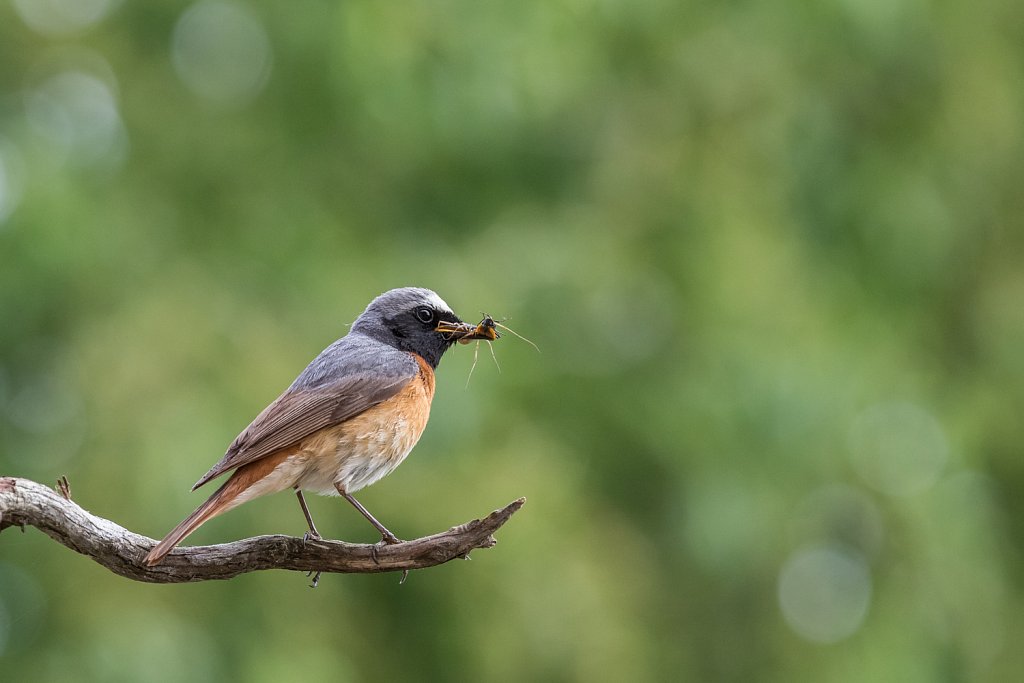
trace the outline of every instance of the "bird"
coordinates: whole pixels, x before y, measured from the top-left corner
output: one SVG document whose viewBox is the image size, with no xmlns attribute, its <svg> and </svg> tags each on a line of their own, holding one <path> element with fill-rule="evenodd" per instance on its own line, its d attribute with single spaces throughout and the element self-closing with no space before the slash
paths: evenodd
<svg viewBox="0 0 1024 683">
<path fill-rule="evenodd" d="M 417 287 L 401 287 L 376 296 L 352 324 L 348 333 L 325 348 L 278 398 L 268 405 L 233 441 L 222 458 L 192 486 L 193 491 L 229 471 L 233 474 L 203 503 L 151 549 L 142 562 L 149 567 L 159 564 L 170 551 L 205 522 L 257 497 L 290 489 L 294 490 L 308 526 L 304 539 L 320 539 L 302 491 L 345 498 L 379 531 L 382 544 L 395 544 L 401 541 L 352 496 L 390 473 L 408 456 L 426 427 L 435 387 L 435 371 L 444 353 L 457 341 L 497 338 L 491 327 L 463 322 L 434 290 Z"/>
</svg>

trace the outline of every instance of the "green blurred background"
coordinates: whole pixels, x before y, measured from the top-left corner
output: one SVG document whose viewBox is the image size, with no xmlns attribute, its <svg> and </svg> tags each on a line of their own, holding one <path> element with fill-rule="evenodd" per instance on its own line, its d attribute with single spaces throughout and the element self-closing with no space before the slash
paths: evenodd
<svg viewBox="0 0 1024 683">
<path fill-rule="evenodd" d="M 159 538 L 205 497 L 187 490 L 245 425 L 382 290 L 409 284 L 433 287 L 468 320 L 488 311 L 538 343 L 541 354 L 511 336 L 496 343 L 500 375 L 485 349 L 467 388 L 473 347 L 457 347 L 441 365 L 432 422 L 412 458 L 360 499 L 403 538 L 436 532 L 526 495 L 528 504 L 500 533 L 498 547 L 409 577 L 326 575 L 316 591 L 300 573 L 266 572 L 197 585 L 152 586 L 121 579 L 33 530 L 0 535 L 0 668 L 6 681 L 404 680 L 1019 681 L 1024 633 L 1024 351 L 1024 6 L 1019 1 L 583 2 L 131 2 L 112 0 L 5 0 L 0 3 L 0 472 L 49 483 L 66 473 L 77 503 L 134 530 Z M 203 527 L 193 543 L 305 530 L 294 496 L 281 494 L 245 506 Z M 373 542 L 369 525 L 338 499 L 315 498 L 310 505 L 324 535 Z"/>
</svg>

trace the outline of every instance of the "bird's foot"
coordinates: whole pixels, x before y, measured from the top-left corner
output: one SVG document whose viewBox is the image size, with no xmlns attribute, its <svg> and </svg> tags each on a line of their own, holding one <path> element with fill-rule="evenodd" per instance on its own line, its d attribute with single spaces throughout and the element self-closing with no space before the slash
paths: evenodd
<svg viewBox="0 0 1024 683">
<path fill-rule="evenodd" d="M 394 534 L 389 532 L 382 534 L 381 541 L 376 545 L 393 545 L 402 543 L 403 541 L 395 536 Z"/>
<path fill-rule="evenodd" d="M 319 541 L 323 538 L 314 530 L 305 531 L 302 540 L 304 546 L 309 541 Z M 312 577 L 310 588 L 317 588 L 322 572 L 318 571 L 314 573 L 312 570 L 307 573 L 307 578 Z"/>
<path fill-rule="evenodd" d="M 371 556 L 375 564 L 379 564 L 379 557 L 378 553 L 379 549 L 388 545 L 395 545 L 404 542 L 389 532 L 385 534 L 383 533 L 380 541 L 372 546 L 371 547 Z"/>
</svg>

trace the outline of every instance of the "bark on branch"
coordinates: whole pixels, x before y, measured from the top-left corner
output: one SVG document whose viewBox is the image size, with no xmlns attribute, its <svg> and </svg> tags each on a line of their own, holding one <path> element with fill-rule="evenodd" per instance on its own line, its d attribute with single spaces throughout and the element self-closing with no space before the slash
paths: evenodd
<svg viewBox="0 0 1024 683">
<path fill-rule="evenodd" d="M 58 491 L 28 479 L 0 477 L 0 531 L 11 526 L 34 526 L 58 542 L 94 560 L 116 574 L 143 582 L 174 583 L 230 578 L 246 572 L 269 569 L 332 573 L 377 573 L 426 568 L 467 556 L 472 550 L 492 547 L 497 542 L 492 535 L 526 502 L 523 497 L 481 519 L 473 520 L 444 532 L 394 545 L 373 545 L 324 540 L 315 541 L 280 535 L 261 536 L 218 545 L 175 548 L 157 567 L 146 567 L 141 560 L 155 544 L 155 540 L 132 532 L 108 520 L 92 515 L 71 500 L 66 480 L 58 483 Z"/>
</svg>

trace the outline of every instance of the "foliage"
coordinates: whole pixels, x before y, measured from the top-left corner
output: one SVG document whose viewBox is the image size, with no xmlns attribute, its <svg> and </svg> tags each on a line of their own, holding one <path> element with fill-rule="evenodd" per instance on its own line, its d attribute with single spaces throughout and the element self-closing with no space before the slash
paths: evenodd
<svg viewBox="0 0 1024 683">
<path fill-rule="evenodd" d="M 433 532 L 526 495 L 529 501 L 486 554 L 409 576 L 326 576 L 314 592 L 301 575 L 270 572 L 221 583 L 155 588 L 122 580 L 35 533 L 0 536 L 0 664 L 8 680 L 168 680 L 433 679 L 502 680 L 1012 680 L 1024 666 L 1022 581 L 1024 356 L 1022 4 L 1001 0 L 972 3 L 595 2 L 227 3 L 12 2 L 0 8 L 0 473 L 51 481 L 67 473 L 77 502 L 130 528 L 159 537 L 202 500 L 187 490 L 243 427 L 380 291 L 409 283 L 434 288 L 469 320 L 485 309 L 537 343 L 541 354 L 509 335 L 495 344 L 500 375 L 485 349 L 467 388 L 473 348 L 459 347 L 442 363 L 431 425 L 410 460 L 360 499 L 405 538 Z M 293 496 L 280 495 L 243 506 L 199 531 L 197 544 L 305 529 Z M 310 500 L 321 533 L 350 540 L 373 540 L 370 526 L 335 498 Z"/>
</svg>

